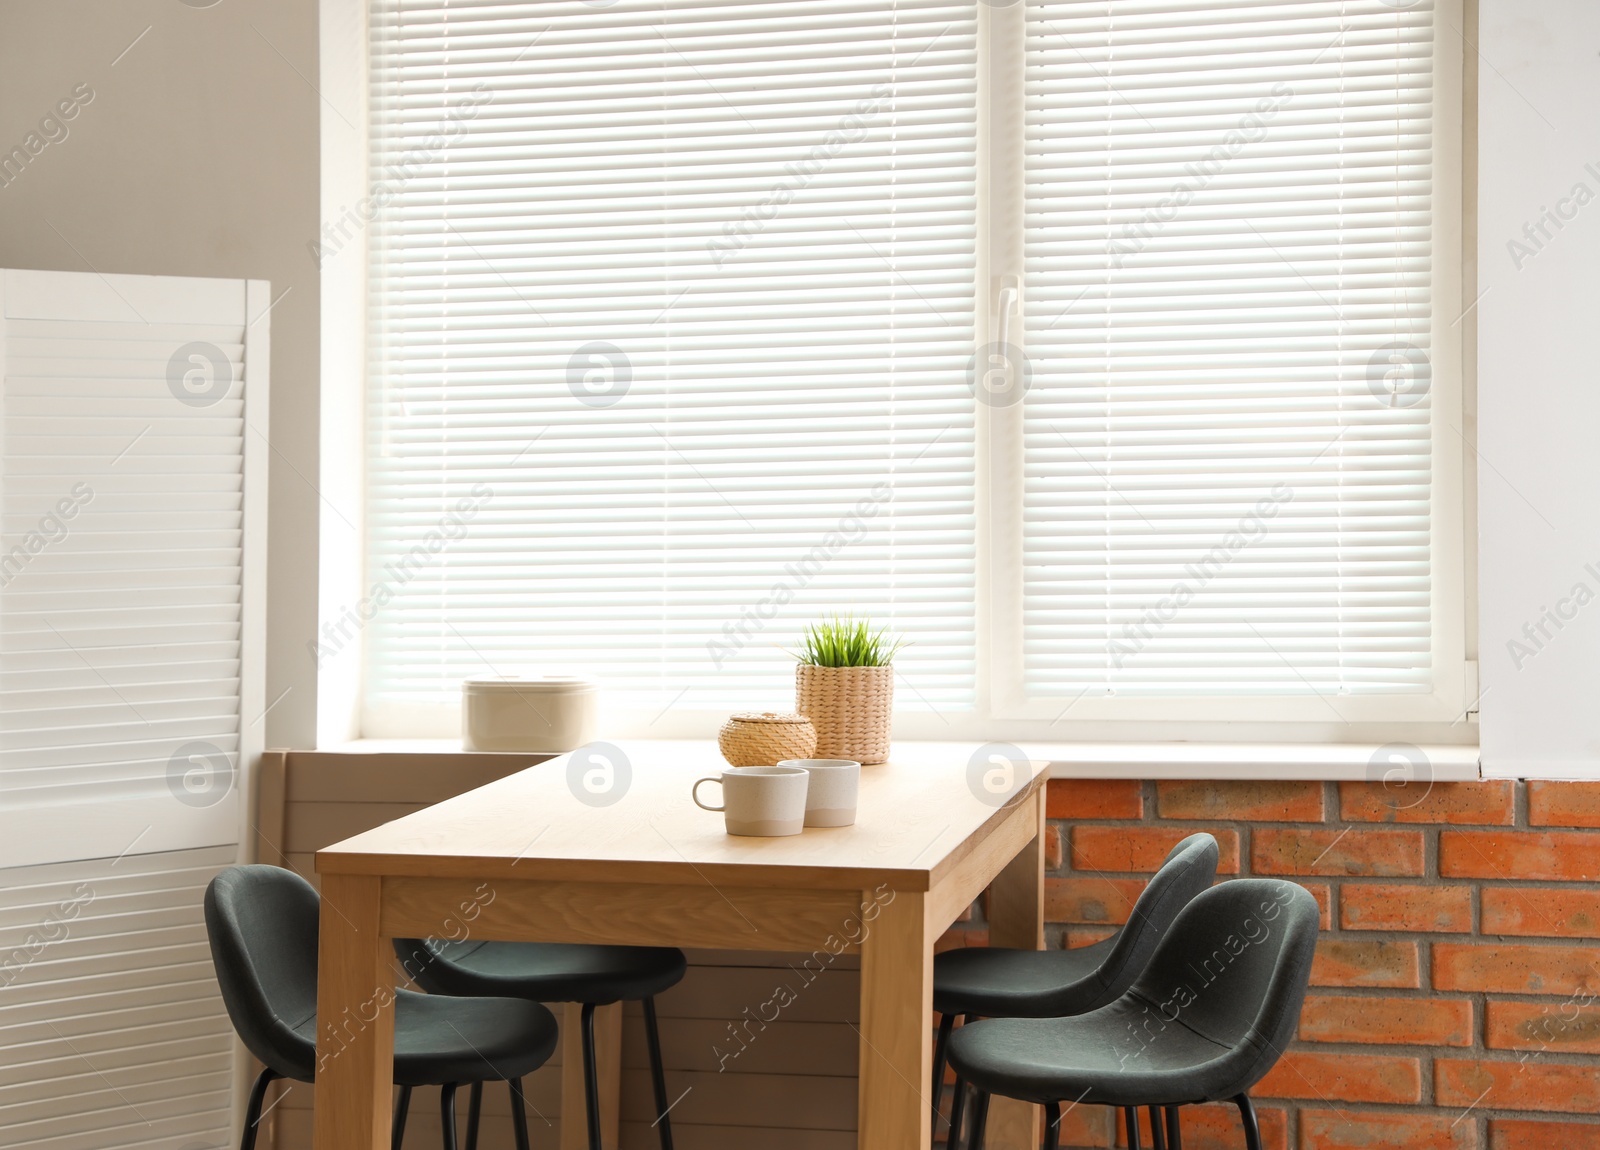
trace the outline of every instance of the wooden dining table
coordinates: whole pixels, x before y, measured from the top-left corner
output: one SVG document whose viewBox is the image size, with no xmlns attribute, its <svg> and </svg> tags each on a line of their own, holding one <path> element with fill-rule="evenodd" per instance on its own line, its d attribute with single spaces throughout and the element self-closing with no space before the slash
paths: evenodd
<svg viewBox="0 0 1600 1150">
<path fill-rule="evenodd" d="M 321 850 L 315 857 L 322 887 L 314 1150 L 387 1150 L 390 1142 L 395 970 L 392 937 L 442 937 L 859 955 L 860 993 L 857 1143 L 861 1150 L 925 1150 L 936 1106 L 931 1084 L 933 955 L 939 937 L 986 889 L 990 944 L 1035 949 L 1043 946 L 1044 768 L 967 744 L 897 744 L 889 763 L 863 767 L 856 824 L 776 838 L 742 838 L 726 834 L 721 816 L 695 807 L 689 796 L 694 781 L 727 768 L 711 742 L 602 743 L 550 760 Z M 990 1112 L 989 1148 L 1030 1150 L 1040 1144 L 1039 1108 L 998 1098 Z"/>
</svg>

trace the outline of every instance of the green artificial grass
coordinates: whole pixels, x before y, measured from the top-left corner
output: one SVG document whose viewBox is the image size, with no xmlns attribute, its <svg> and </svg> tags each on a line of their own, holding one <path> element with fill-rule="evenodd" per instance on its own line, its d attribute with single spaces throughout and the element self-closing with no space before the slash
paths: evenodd
<svg viewBox="0 0 1600 1150">
<path fill-rule="evenodd" d="M 890 665 L 894 656 L 904 644 L 904 639 L 889 639 L 886 627 L 874 631 L 867 620 L 858 620 L 851 616 L 835 616 L 830 619 L 824 619 L 810 625 L 803 634 L 801 648 L 794 653 L 802 663 L 824 667 L 874 667 Z"/>
</svg>

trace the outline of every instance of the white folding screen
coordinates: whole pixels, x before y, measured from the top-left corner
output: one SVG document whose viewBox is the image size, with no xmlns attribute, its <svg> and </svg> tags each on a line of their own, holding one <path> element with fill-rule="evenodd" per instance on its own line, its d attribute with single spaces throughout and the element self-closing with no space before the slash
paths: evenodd
<svg viewBox="0 0 1600 1150">
<path fill-rule="evenodd" d="M 0 586 L 0 867 L 239 841 L 241 755 L 260 745 L 263 704 L 258 648 L 245 658 L 251 631 L 261 634 L 260 548 L 264 535 L 267 338 L 264 283 L 6 270 L 2 275 L 0 509 L 4 522 Z M 246 492 L 259 503 L 247 514 Z"/>
<path fill-rule="evenodd" d="M 268 285 L 257 282 L 4 270 L 0 277 L 0 777 L 0 1038 L 0 1145 L 82 1150 L 141 1145 L 222 1145 L 232 1124 L 230 1039 L 205 956 L 199 897 L 211 873 L 239 857 L 250 767 L 262 749 Z"/>
<path fill-rule="evenodd" d="M 206 883 L 220 868 L 236 860 L 235 847 L 227 846 L 0 871 L 5 893 L 0 898 L 0 1147 L 47 1150 L 229 1150 L 233 1144 L 234 1039 L 213 973 L 200 903 Z"/>
</svg>

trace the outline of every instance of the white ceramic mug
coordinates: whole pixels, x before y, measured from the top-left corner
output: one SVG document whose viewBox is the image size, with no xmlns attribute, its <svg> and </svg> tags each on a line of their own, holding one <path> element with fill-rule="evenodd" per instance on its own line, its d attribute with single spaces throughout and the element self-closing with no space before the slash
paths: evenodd
<svg viewBox="0 0 1600 1150">
<path fill-rule="evenodd" d="M 804 769 L 809 776 L 804 824 L 809 827 L 840 827 L 854 825 L 857 810 L 861 765 L 858 761 L 830 759 L 796 759 L 781 761 L 777 766 Z"/>
<path fill-rule="evenodd" d="M 774 837 L 800 834 L 806 821 L 807 794 L 810 777 L 806 770 L 781 765 L 734 768 L 724 771 L 720 777 L 709 777 L 698 780 L 692 790 L 693 801 L 703 809 L 724 813 L 726 830 L 731 836 Z M 707 783 L 720 783 L 723 789 L 723 806 L 712 806 L 698 798 L 699 787 Z"/>
</svg>

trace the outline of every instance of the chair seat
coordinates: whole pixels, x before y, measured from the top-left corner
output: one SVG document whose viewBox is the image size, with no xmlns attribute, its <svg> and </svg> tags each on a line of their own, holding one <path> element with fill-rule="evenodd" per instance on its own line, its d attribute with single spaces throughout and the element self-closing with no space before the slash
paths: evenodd
<svg viewBox="0 0 1600 1150">
<path fill-rule="evenodd" d="M 1033 1102 L 1065 1102 L 1119 1106 L 1182 1105 L 1231 1097 L 1238 1092 L 1238 1080 L 1261 1052 L 1237 1048 L 1204 1036 L 1177 1020 L 1163 1019 L 1156 1004 L 1129 995 L 1110 1005 L 1077 1017 L 1049 1019 L 991 1019 L 959 1028 L 951 1037 L 948 1060 L 960 1076 L 981 1090 Z"/>
<path fill-rule="evenodd" d="M 396 1085 L 417 1087 L 522 1077 L 541 1067 L 553 1053 L 559 1040 L 559 1026 L 552 1012 L 537 1003 L 519 999 L 461 999 L 434 997 L 400 989 L 396 1003 L 393 1080 Z M 316 1019 L 311 1016 L 294 1027 L 295 1034 L 304 1041 L 303 1065 L 276 1068 L 287 1077 L 311 1082 L 315 1063 Z M 351 1021 L 348 1030 L 360 1025 Z"/>
<path fill-rule="evenodd" d="M 966 1014 L 989 1018 L 1049 1018 L 1082 1013 L 1100 1004 L 1107 991 L 1102 971 L 1115 941 L 1114 937 L 1089 946 L 1067 950 L 1037 951 L 975 947 L 952 950 L 936 955 L 934 966 L 934 1009 L 944 1015 Z"/>
<path fill-rule="evenodd" d="M 599 1005 L 650 998 L 679 983 L 687 968 L 682 950 L 666 948 L 491 941 L 443 942 L 434 939 L 422 953 L 433 957 L 416 960 L 421 943 L 396 944 L 403 961 L 419 986 L 436 995 L 524 998 L 538 1002 L 573 1002 Z"/>
<path fill-rule="evenodd" d="M 393 1082 L 402 1086 L 424 1086 L 522 1077 L 541 1067 L 553 1053 L 559 1040 L 559 1027 L 554 1015 L 540 1004 L 520 999 L 452 999 L 398 990 L 396 1004 Z M 304 1063 L 285 1075 L 302 1081 L 312 1081 L 315 1060 L 316 1020 L 311 1016 L 293 1028 L 305 1042 Z"/>
</svg>

